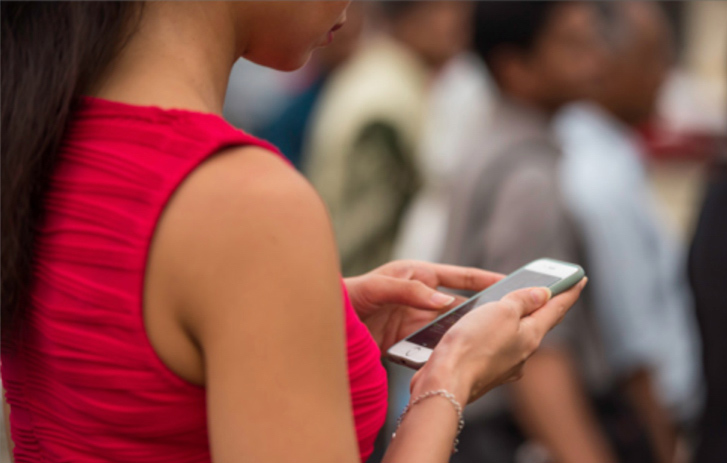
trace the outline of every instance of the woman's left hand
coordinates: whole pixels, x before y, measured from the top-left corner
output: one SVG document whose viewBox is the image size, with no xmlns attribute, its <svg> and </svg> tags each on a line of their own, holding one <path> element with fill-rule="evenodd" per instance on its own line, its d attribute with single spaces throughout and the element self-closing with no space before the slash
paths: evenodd
<svg viewBox="0 0 727 463">
<path fill-rule="evenodd" d="M 383 353 L 392 345 L 430 322 L 445 310 L 450 309 L 463 302 L 465 298 L 439 292 L 435 288 L 444 287 L 459 290 L 480 291 L 502 279 L 504 275 L 479 269 L 407 260 L 388 263 L 366 274 L 356 277 L 346 278 L 345 282 L 351 302 L 359 317 L 366 325 Z"/>
</svg>

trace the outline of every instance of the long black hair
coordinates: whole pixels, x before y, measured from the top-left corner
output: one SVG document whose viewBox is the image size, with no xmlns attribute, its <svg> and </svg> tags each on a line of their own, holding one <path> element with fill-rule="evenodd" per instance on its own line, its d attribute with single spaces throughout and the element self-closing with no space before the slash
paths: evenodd
<svg viewBox="0 0 727 463">
<path fill-rule="evenodd" d="M 35 232 L 43 216 L 43 198 L 56 163 L 58 150 L 77 97 L 92 86 L 115 56 L 133 29 L 132 21 L 141 11 L 140 4 L 128 2 L 55 2 L 4 2 L 0 3 L 1 39 L 1 99 L 2 125 L 0 174 L 2 187 L 1 214 L 2 337 L 12 336 L 30 306 L 30 290 L 32 283 L 33 248 Z"/>
</svg>

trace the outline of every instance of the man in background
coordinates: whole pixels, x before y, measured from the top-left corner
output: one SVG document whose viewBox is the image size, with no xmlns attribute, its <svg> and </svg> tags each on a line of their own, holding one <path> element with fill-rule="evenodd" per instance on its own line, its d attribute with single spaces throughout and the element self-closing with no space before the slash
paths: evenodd
<svg viewBox="0 0 727 463">
<path fill-rule="evenodd" d="M 478 2 L 474 47 L 486 63 L 502 95 L 462 166 L 461 180 L 454 195 L 444 261 L 508 273 L 542 256 L 582 263 L 577 230 L 570 220 L 564 197 L 560 189 L 559 166 L 562 151 L 551 126 L 553 117 L 562 106 L 591 94 L 599 83 L 602 47 L 597 10 L 587 2 Z M 527 461 L 574 463 L 653 462 L 647 449 L 622 452 L 607 435 L 592 398 L 607 394 L 613 384 L 594 317 L 586 297 L 544 341 L 542 348 L 528 361 L 523 379 L 505 388 L 495 390 L 470 407 L 455 462 L 517 463 Z M 622 433 L 634 434 L 622 421 L 617 426 Z M 533 440 L 525 444 L 521 433 L 527 434 Z M 638 440 L 644 436 L 637 433 L 627 439 Z"/>
<path fill-rule="evenodd" d="M 701 406 L 701 376 L 698 334 L 687 283 L 684 254 L 661 218 L 647 179 L 644 143 L 635 128 L 653 117 L 659 89 L 672 64 L 672 40 L 667 19 L 658 4 L 645 2 L 617 2 L 602 5 L 607 45 L 603 80 L 590 102 L 576 104 L 563 111 L 556 124 L 565 149 L 561 182 L 567 204 L 582 233 L 591 281 L 592 302 L 610 365 L 647 427 L 653 448 L 664 463 L 673 458 L 677 423 L 695 421 Z"/>
<path fill-rule="evenodd" d="M 394 257 L 398 259 L 412 259 L 436 262 L 441 256 L 449 220 L 450 198 L 453 188 L 459 181 L 459 167 L 467 145 L 491 111 L 496 91 L 484 63 L 472 51 L 465 51 L 452 59 L 436 77 L 428 93 L 427 111 L 424 131 L 418 158 L 421 186 L 403 218 L 396 242 Z"/>
<path fill-rule="evenodd" d="M 418 159 L 427 110 L 429 86 L 439 70 L 469 43 L 471 3 L 463 2 L 438 1 L 432 2 L 381 2 L 380 7 L 387 24 L 388 33 L 379 35 L 360 47 L 353 57 L 329 78 L 313 115 L 311 129 L 304 153 L 306 161 L 303 169 L 329 207 L 338 243 L 344 275 L 363 273 L 391 260 L 402 217 L 421 183 Z"/>
</svg>

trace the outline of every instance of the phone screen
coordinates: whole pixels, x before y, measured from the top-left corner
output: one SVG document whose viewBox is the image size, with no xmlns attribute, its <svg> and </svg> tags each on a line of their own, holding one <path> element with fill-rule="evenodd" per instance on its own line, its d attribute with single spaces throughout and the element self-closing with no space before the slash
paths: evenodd
<svg viewBox="0 0 727 463">
<path fill-rule="evenodd" d="M 522 270 L 502 280 L 494 287 L 489 288 L 477 297 L 471 299 L 455 310 L 421 331 L 408 338 L 409 342 L 432 349 L 436 346 L 448 329 L 468 312 L 487 303 L 497 301 L 512 291 L 528 287 L 543 286 L 548 287 L 559 281 L 561 277 L 526 270 Z"/>
</svg>

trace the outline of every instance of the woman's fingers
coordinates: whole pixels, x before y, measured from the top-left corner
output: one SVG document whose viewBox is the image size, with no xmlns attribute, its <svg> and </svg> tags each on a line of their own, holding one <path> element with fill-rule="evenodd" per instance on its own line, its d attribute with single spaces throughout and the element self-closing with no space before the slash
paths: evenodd
<svg viewBox="0 0 727 463">
<path fill-rule="evenodd" d="M 480 291 L 503 279 L 506 275 L 470 267 L 464 267 L 441 264 L 428 264 L 433 272 L 436 274 L 439 286 L 460 290 Z"/>
<path fill-rule="evenodd" d="M 441 286 L 454 289 L 463 290 L 479 291 L 490 286 L 505 277 L 505 275 L 475 268 L 408 260 L 396 261 L 386 265 L 381 269 L 390 276 L 422 281 L 429 286 L 434 287 Z"/>
<path fill-rule="evenodd" d="M 512 292 L 503 297 L 501 301 L 508 303 L 516 312 L 519 317 L 523 317 L 529 315 L 544 306 L 551 296 L 550 289 L 543 287 L 533 287 L 517 290 Z"/>
<path fill-rule="evenodd" d="M 446 308 L 452 307 L 456 300 L 455 296 L 438 291 L 417 280 L 407 280 L 385 276 L 377 276 L 376 285 L 370 285 L 370 291 L 367 298 L 378 305 L 394 304 L 403 305 L 420 309 L 429 310 L 442 310 Z"/>
</svg>

